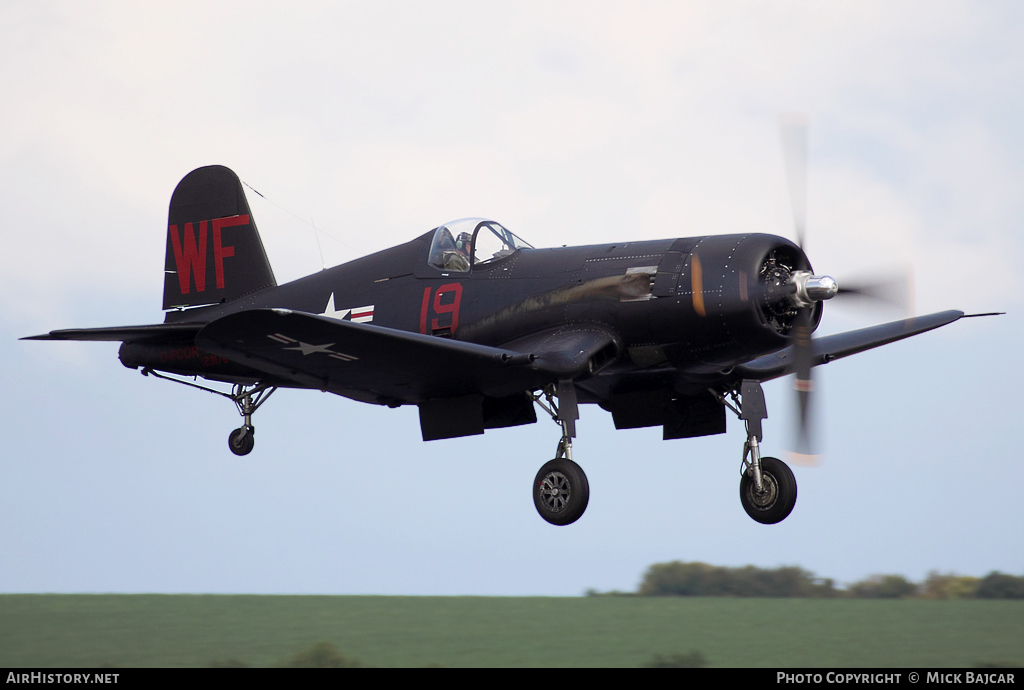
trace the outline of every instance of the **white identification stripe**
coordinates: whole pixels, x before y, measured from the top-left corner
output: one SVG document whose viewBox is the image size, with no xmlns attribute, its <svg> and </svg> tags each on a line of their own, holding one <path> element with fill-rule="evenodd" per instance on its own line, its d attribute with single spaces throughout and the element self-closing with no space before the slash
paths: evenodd
<svg viewBox="0 0 1024 690">
<path fill-rule="evenodd" d="M 274 334 L 266 336 L 278 342 L 286 344 L 291 343 L 295 343 L 297 341 L 281 334 Z"/>
<path fill-rule="evenodd" d="M 358 358 L 353 356 L 341 353 L 332 353 L 330 356 L 334 358 L 342 360 L 347 362 L 357 360 Z"/>
<path fill-rule="evenodd" d="M 374 304 L 362 307 L 351 309 L 351 321 L 361 323 L 369 322 L 373 320 Z"/>
</svg>

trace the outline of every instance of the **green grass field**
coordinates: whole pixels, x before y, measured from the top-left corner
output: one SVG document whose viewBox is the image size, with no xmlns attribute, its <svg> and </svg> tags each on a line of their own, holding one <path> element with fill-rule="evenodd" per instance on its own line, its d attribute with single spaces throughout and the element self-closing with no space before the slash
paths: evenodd
<svg viewBox="0 0 1024 690">
<path fill-rule="evenodd" d="M 0 667 L 202 666 L 233 661 L 252 666 L 273 666 L 318 642 L 329 641 L 346 656 L 371 666 L 641 666 L 655 657 L 700 651 L 710 666 L 801 667 L 968 667 L 995 662 L 1024 664 L 1024 601 L 966 600 L 957 601 L 579 597 L 575 598 L 151 595 L 0 595 Z"/>
</svg>

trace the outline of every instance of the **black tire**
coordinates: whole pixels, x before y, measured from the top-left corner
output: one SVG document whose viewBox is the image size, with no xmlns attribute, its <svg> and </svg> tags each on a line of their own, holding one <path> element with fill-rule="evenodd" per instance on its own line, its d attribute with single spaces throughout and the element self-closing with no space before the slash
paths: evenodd
<svg viewBox="0 0 1024 690">
<path fill-rule="evenodd" d="M 543 519 L 552 524 L 562 526 L 573 523 L 583 515 L 589 500 L 589 484 L 583 469 L 571 460 L 563 459 L 556 459 L 547 463 L 540 469 L 535 478 L 533 492 L 535 507 Z"/>
<path fill-rule="evenodd" d="M 754 480 L 749 474 L 744 474 L 741 479 L 740 488 L 740 496 L 744 509 L 751 518 L 763 524 L 775 524 L 785 519 L 793 510 L 797 496 L 797 486 L 795 478 L 789 467 L 780 460 L 770 457 L 762 457 L 761 462 L 762 485 L 764 490 L 760 495 L 756 492 Z"/>
<path fill-rule="evenodd" d="M 254 444 L 254 428 L 242 427 L 232 431 L 229 435 L 229 448 L 235 455 L 242 456 L 249 454 L 253 450 Z"/>
</svg>

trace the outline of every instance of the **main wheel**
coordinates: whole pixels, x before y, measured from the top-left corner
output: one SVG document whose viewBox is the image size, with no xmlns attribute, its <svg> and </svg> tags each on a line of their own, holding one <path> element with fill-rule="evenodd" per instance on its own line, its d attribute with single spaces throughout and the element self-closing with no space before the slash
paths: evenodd
<svg viewBox="0 0 1024 690">
<path fill-rule="evenodd" d="M 229 448 L 235 455 L 242 456 L 249 454 L 253 450 L 254 444 L 254 428 L 250 427 L 242 427 L 232 431 L 229 436 Z"/>
<path fill-rule="evenodd" d="M 795 478 L 789 467 L 779 459 L 764 456 L 761 460 L 762 491 L 758 493 L 753 477 L 746 473 L 742 476 L 740 486 L 740 498 L 746 512 L 755 521 L 765 524 L 774 524 L 780 522 L 790 514 L 795 504 L 797 496 L 797 486 Z"/>
<path fill-rule="evenodd" d="M 583 515 L 589 500 L 589 485 L 586 475 L 580 466 L 568 459 L 555 459 L 545 464 L 536 475 L 533 492 L 534 502 L 537 510 L 543 519 L 552 524 L 561 526 L 573 523 Z"/>
</svg>

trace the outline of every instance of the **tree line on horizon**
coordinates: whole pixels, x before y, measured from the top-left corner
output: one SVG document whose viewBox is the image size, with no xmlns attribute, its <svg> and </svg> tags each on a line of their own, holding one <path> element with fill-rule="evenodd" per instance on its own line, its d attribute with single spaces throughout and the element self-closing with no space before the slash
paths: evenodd
<svg viewBox="0 0 1024 690">
<path fill-rule="evenodd" d="M 748 566 L 734 568 L 710 565 L 702 562 L 673 562 L 652 564 L 646 571 L 636 592 L 601 592 L 587 589 L 586 596 L 682 596 L 729 597 L 830 598 L 897 599 L 914 598 L 940 600 L 961 599 L 1024 599 L 1024 576 L 1016 576 L 994 571 L 982 578 L 932 571 L 923 582 L 915 583 L 898 574 L 875 575 L 840 588 L 832 578 L 817 578 L 813 573 L 796 566 L 787 566 L 771 569 Z"/>
</svg>

